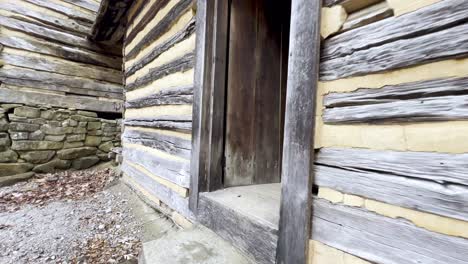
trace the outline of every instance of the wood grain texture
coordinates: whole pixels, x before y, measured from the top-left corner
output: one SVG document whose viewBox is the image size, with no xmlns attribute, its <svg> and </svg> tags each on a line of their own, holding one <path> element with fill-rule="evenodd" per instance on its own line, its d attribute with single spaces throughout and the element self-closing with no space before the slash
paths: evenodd
<svg viewBox="0 0 468 264">
<path fill-rule="evenodd" d="M 128 77 L 132 75 L 137 71 L 143 68 L 149 63 L 157 58 L 163 53 L 168 50 L 175 45 L 186 39 L 195 32 L 195 19 L 192 19 L 182 30 L 178 32 L 173 36 L 163 43 L 157 46 L 149 53 L 139 60 L 125 71 L 125 76 Z"/>
<path fill-rule="evenodd" d="M 97 13 L 99 9 L 99 3 L 95 1 L 91 0 L 61 0 L 63 1 L 89 10 L 95 13 Z"/>
<path fill-rule="evenodd" d="M 387 70 L 391 70 L 449 58 L 460 58 L 468 56 L 468 23 L 421 36 L 418 36 L 406 39 L 402 39 L 379 46 L 374 47 L 364 50 L 355 51 L 351 54 L 344 57 L 322 61 L 320 69 L 321 80 L 328 81 L 352 76 L 363 75 Z M 381 27 L 380 31 L 385 31 Z M 363 41 L 368 41 L 364 38 Z"/>
<path fill-rule="evenodd" d="M 468 154 L 446 154 L 426 152 L 411 152 L 381 151 L 358 149 L 323 148 L 318 152 L 316 162 L 316 177 L 315 184 L 343 192 L 377 200 L 404 207 L 468 221 L 468 176 Z"/>
<path fill-rule="evenodd" d="M 145 86 L 156 80 L 157 80 L 171 74 L 179 72 L 184 72 L 188 70 L 193 68 L 194 55 L 193 51 L 180 57 L 164 65 L 155 68 L 149 69 L 147 74 L 143 76 L 138 78 L 133 82 L 125 86 L 125 91 L 132 91 Z"/>
<path fill-rule="evenodd" d="M 129 60 L 135 58 L 139 52 L 148 46 L 154 41 L 158 39 L 161 35 L 168 31 L 173 24 L 177 21 L 177 18 L 190 9 L 192 5 L 192 0 L 180 0 L 180 2 L 175 5 L 169 12 L 166 16 L 164 16 L 158 24 L 148 32 L 140 42 L 132 48 L 126 56 L 126 59 Z"/>
<path fill-rule="evenodd" d="M 190 159 L 191 149 L 191 141 L 180 137 L 168 135 L 155 131 L 142 130 L 126 129 L 123 135 L 123 140 L 132 143 L 136 143 L 140 144 L 144 146 L 155 148 L 166 152 L 172 155 L 187 159 Z"/>
<path fill-rule="evenodd" d="M 171 0 L 158 0 L 160 1 L 155 1 L 149 9 L 139 21 L 131 30 L 129 34 L 126 36 L 125 40 L 125 44 L 128 44 L 132 42 L 139 32 L 140 33 L 144 29 L 157 14 L 160 10 L 166 6 L 170 1 Z"/>
<path fill-rule="evenodd" d="M 90 37 L 91 40 L 99 42 L 104 42 L 108 44 L 113 44 L 123 46 L 123 42 L 124 32 L 126 24 L 126 15 L 134 1 L 135 0 L 102 0 L 101 2 L 99 11 L 96 19 L 94 23 Z"/>
<path fill-rule="evenodd" d="M 128 13 L 127 20 L 127 25 L 133 25 L 134 21 L 140 14 L 145 7 L 146 9 L 146 5 L 151 2 L 145 0 L 135 0 L 133 4 Z"/>
<path fill-rule="evenodd" d="M 40 26 L 27 22 L 2 16 L 0 16 L 0 26 L 3 26 L 7 28 L 25 33 L 35 37 L 41 38 L 50 42 L 59 43 L 71 46 L 80 47 L 88 50 L 95 51 L 99 53 L 113 55 L 121 56 L 121 49 L 104 45 L 98 45 L 84 38 L 71 34 L 62 31 L 44 27 Z"/>
<path fill-rule="evenodd" d="M 208 227 L 220 236 L 245 252 L 255 259 L 256 263 L 266 264 L 267 263 L 275 263 L 275 249 L 277 238 L 277 230 L 261 222 L 238 213 L 231 209 L 201 194 L 200 196 L 198 216 L 197 217 L 202 224 Z"/>
<path fill-rule="evenodd" d="M 173 105 L 188 104 L 192 104 L 193 100 L 193 86 L 185 86 L 183 87 L 172 88 L 169 90 L 165 90 L 155 93 L 157 94 L 152 94 L 146 97 L 128 101 L 127 100 L 125 105 L 128 109 L 135 108 L 141 108 L 160 105 Z"/>
<path fill-rule="evenodd" d="M 183 117 L 177 118 L 173 116 L 168 117 L 164 117 L 139 119 L 130 119 L 128 118 L 124 120 L 125 125 L 131 126 L 135 126 L 153 128 L 157 128 L 177 130 L 184 131 L 191 131 L 192 127 L 191 117 Z"/>
<path fill-rule="evenodd" d="M 402 39 L 405 39 L 416 36 L 421 36 L 433 32 L 448 28 L 466 21 L 466 11 L 468 7 L 468 2 L 461 0 L 451 0 L 449 1 L 442 1 L 438 3 L 407 14 L 403 16 L 389 18 L 336 36 L 326 40 L 323 45 L 321 56 L 321 60 L 325 61 L 343 57 L 350 55 L 357 51 L 364 50 Z"/>
<path fill-rule="evenodd" d="M 324 105 L 326 108 L 323 114 L 323 119 L 325 123 L 381 122 L 401 122 L 455 120 L 468 119 L 468 111 L 465 106 L 468 99 L 468 78 L 450 78 L 446 79 L 440 79 L 386 86 L 378 89 L 358 89 L 357 91 L 348 93 L 332 93 L 324 97 Z"/>
<path fill-rule="evenodd" d="M 430 263 L 450 263 L 467 264 L 466 251 L 468 247 L 468 240 L 444 235 L 419 228 L 403 220 L 384 217 L 364 210 L 340 205 L 334 205 L 326 201 L 318 199 L 314 201 L 312 239 L 374 263 L 391 264 L 407 263 L 411 264 Z"/>
<path fill-rule="evenodd" d="M 49 105 L 57 107 L 74 108 L 78 109 L 102 112 L 106 112 L 121 113 L 123 109 L 123 103 L 116 101 L 106 101 L 88 97 L 67 95 L 69 96 L 52 95 L 49 93 L 31 92 L 14 90 L 7 87 L 2 87 L 0 90 L 0 97 L 3 103 L 17 103 L 29 105 L 43 105 L 45 101 Z"/>
<path fill-rule="evenodd" d="M 120 57 L 103 55 L 99 53 L 67 45 L 44 41 L 38 38 L 32 37 L 27 37 L 11 36 L 2 34 L 0 37 L 0 43 L 5 46 L 8 47 L 25 50 L 42 54 L 50 55 L 76 62 L 85 63 L 120 70 L 122 66 L 122 58 Z"/>
<path fill-rule="evenodd" d="M 188 199 L 182 197 L 167 187 L 160 184 L 150 177 L 144 173 L 136 169 L 128 163 L 124 161 L 122 165 L 122 170 L 129 176 L 139 184 L 149 193 L 167 205 L 172 209 L 178 212 L 189 219 L 193 219 L 195 218 L 188 208 Z"/>
<path fill-rule="evenodd" d="M 147 170 L 152 173 L 152 174 L 176 184 L 183 187 L 188 187 L 190 178 L 189 173 L 189 162 L 178 159 L 169 158 L 162 155 L 160 156 L 148 151 L 131 147 L 127 147 L 124 143 L 123 152 L 124 159 L 144 167 Z"/>
<path fill-rule="evenodd" d="M 291 23 L 290 44 L 285 124 L 282 171 L 282 194 L 278 246 L 276 260 L 278 264 L 299 263 L 306 263 L 308 256 L 308 246 L 311 225 L 310 221 L 312 204 L 311 198 L 313 177 L 314 141 L 315 119 L 310 117 L 315 116 L 315 105 L 318 82 L 320 43 L 320 23 L 321 1 L 293 0 L 291 11 Z"/>
<path fill-rule="evenodd" d="M 25 1 L 41 7 L 47 8 L 48 9 L 62 14 L 67 16 L 71 19 L 73 19 L 85 25 L 87 25 L 91 26 L 94 21 L 95 17 L 95 13 L 94 15 L 93 12 L 84 12 L 80 10 L 75 8 L 71 8 L 67 6 L 56 3 L 51 1 L 35 0 L 23 0 Z"/>
<path fill-rule="evenodd" d="M 393 11 L 388 5 L 385 1 L 384 1 L 364 9 L 351 14 L 343 25 L 341 31 L 346 31 L 367 25 L 384 19 L 393 16 Z"/>
<path fill-rule="evenodd" d="M 51 57 L 25 56 L 9 53 L 4 52 L 0 53 L 0 63 L 26 68 L 50 72 L 58 73 L 66 75 L 76 76 L 105 81 L 118 84 L 122 84 L 122 76 L 120 71 L 115 70 L 103 67 L 93 67 L 87 64 L 71 63 L 64 60 L 56 60 Z"/>
</svg>

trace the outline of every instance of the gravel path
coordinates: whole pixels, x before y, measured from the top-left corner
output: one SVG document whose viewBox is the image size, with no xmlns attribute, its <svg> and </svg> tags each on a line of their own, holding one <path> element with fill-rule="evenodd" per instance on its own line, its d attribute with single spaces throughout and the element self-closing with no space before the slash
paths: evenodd
<svg viewBox="0 0 468 264">
<path fill-rule="evenodd" d="M 88 172 L 85 180 L 76 181 L 80 188 L 73 188 L 73 184 L 64 184 L 71 173 L 41 176 L 27 183 L 21 183 L 15 186 L 0 189 L 0 264 L 12 263 L 135 263 L 141 246 L 142 230 L 143 223 L 141 219 L 137 219 L 132 212 L 135 196 L 129 188 L 110 177 L 102 176 L 102 172 Z M 43 200 L 32 199 L 24 199 L 29 193 L 37 191 L 37 188 L 44 188 L 43 183 L 62 181 L 49 188 L 64 188 L 63 192 L 56 192 L 59 198 L 47 196 Z M 102 185 L 90 183 L 93 179 L 104 179 L 108 184 L 112 181 L 111 187 L 102 190 L 94 187 Z M 81 187 L 87 183 L 94 189 L 91 193 Z M 76 189 L 87 194 L 69 194 Z"/>
</svg>

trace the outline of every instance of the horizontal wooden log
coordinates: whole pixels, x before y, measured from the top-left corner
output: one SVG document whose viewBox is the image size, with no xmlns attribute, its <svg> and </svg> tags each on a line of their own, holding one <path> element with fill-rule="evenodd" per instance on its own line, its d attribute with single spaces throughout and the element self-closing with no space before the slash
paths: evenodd
<svg viewBox="0 0 468 264">
<path fill-rule="evenodd" d="M 343 25 L 341 31 L 346 31 L 367 25 L 384 19 L 393 16 L 393 11 L 388 5 L 385 1 L 384 1 L 354 13 L 350 15 L 346 21 Z"/>
<path fill-rule="evenodd" d="M 101 2 L 100 9 L 93 27 L 90 39 L 94 41 L 103 42 L 110 44 L 116 44 L 122 47 L 123 43 L 123 39 L 125 28 L 125 18 L 128 11 L 134 0 L 102 0 Z"/>
<path fill-rule="evenodd" d="M 188 10 L 192 5 L 192 0 L 180 0 L 180 2 L 176 4 L 162 20 L 153 28 L 152 28 L 138 44 L 134 46 L 132 50 L 126 55 L 126 60 L 134 59 L 140 51 L 147 47 L 156 40 L 163 34 L 169 30 L 172 25 L 176 22 L 178 17 L 179 17 Z M 124 44 L 128 46 L 128 43 Z"/>
<path fill-rule="evenodd" d="M 442 1 L 416 11 L 401 16 L 389 18 L 336 36 L 326 40 L 323 44 L 321 56 L 322 61 L 345 57 L 352 54 L 357 51 L 364 50 L 391 42 L 416 36 L 419 36 L 451 27 L 466 20 L 466 11 L 468 7 L 468 2 L 464 0 L 451 0 L 449 1 Z"/>
<path fill-rule="evenodd" d="M 136 144 L 140 144 L 144 146 L 154 148 L 168 153 L 172 155 L 178 156 L 186 159 L 190 159 L 191 149 L 191 140 L 182 138 L 180 137 L 163 134 L 157 131 L 153 132 L 146 130 L 126 129 L 123 135 L 123 141 Z"/>
<path fill-rule="evenodd" d="M 184 117 L 185 120 L 172 120 L 175 118 L 169 117 L 161 117 L 159 118 L 155 118 L 149 119 L 151 118 L 141 119 L 125 119 L 124 124 L 129 126 L 133 126 L 153 128 L 169 129 L 174 130 L 187 131 L 191 131 L 192 126 L 191 117 Z"/>
<path fill-rule="evenodd" d="M 122 83 L 122 75 L 120 71 L 96 66 L 94 67 L 87 64 L 73 63 L 63 60 L 56 60 L 50 57 L 26 56 L 8 53 L 4 50 L 0 55 L 0 63 L 8 65 L 51 72 L 67 75 L 76 76 L 105 81 L 120 84 Z"/>
<path fill-rule="evenodd" d="M 431 263 L 444 264 L 442 263 L 463 264 L 468 263 L 466 256 L 468 245 L 468 240 L 428 231 L 417 227 L 401 219 L 393 219 L 382 216 L 360 209 L 339 205 L 335 205 L 320 199 L 314 199 L 312 226 L 312 239 L 374 263 L 390 264 L 405 263 L 412 264 Z"/>
<path fill-rule="evenodd" d="M 149 63 L 158 57 L 163 53 L 168 50 L 176 44 L 186 39 L 190 36 L 195 32 L 195 19 L 192 19 L 184 28 L 184 29 L 178 32 L 173 36 L 169 39 L 163 43 L 155 47 L 150 53 L 146 55 L 138 61 L 133 65 L 126 69 L 125 76 L 128 77 L 132 75 L 137 71 L 141 69 Z"/>
<path fill-rule="evenodd" d="M 32 80 L 39 81 L 45 85 L 56 86 L 60 86 L 105 92 L 107 92 L 119 94 L 123 94 L 123 89 L 122 85 L 105 82 L 98 81 L 74 76 L 68 76 L 60 74 L 53 73 L 28 69 L 24 68 L 8 67 L 0 68 L 0 77 L 5 78 L 15 79 Z"/>
<path fill-rule="evenodd" d="M 0 26 L 3 26 L 7 28 L 25 33 L 35 37 L 41 38 L 48 41 L 83 48 L 89 50 L 98 52 L 104 54 L 108 54 L 113 55 L 122 56 L 122 52 L 117 48 L 104 45 L 99 45 L 92 42 L 82 37 L 71 34 L 57 30 L 36 25 L 35 24 L 11 18 L 0 16 Z"/>
<path fill-rule="evenodd" d="M 184 72 L 188 70 L 193 68 L 194 62 L 194 54 L 195 53 L 191 52 L 168 63 L 164 65 L 149 70 L 149 72 L 145 75 L 136 79 L 135 81 L 125 86 L 125 91 L 132 91 L 145 86 L 156 80 L 168 75 L 179 72 Z"/>
<path fill-rule="evenodd" d="M 331 6 L 339 4 L 347 0 L 323 0 L 323 5 L 327 7 L 331 7 Z"/>
<path fill-rule="evenodd" d="M 126 109 L 136 108 L 140 108 L 161 105 L 168 105 L 193 104 L 193 86 L 186 86 L 182 87 L 172 88 L 168 90 L 161 91 L 155 94 L 152 94 L 146 97 L 133 100 L 126 102 Z"/>
<path fill-rule="evenodd" d="M 65 59 L 72 61 L 107 67 L 114 69 L 121 70 L 122 66 L 122 58 L 115 56 L 108 56 L 95 52 L 60 44 L 44 41 L 38 38 L 32 37 L 25 38 L 14 36 L 10 36 L 6 34 L 0 34 L 0 42 L 3 46 L 30 51 L 43 54 L 50 55 Z"/>
<path fill-rule="evenodd" d="M 69 31 L 71 33 L 79 34 L 85 36 L 89 34 L 91 30 L 91 27 L 84 26 L 78 23 L 73 20 L 69 20 L 56 17 L 49 15 L 45 15 L 42 13 L 18 4 L 5 2 L 0 2 L 0 9 L 6 11 L 12 12 L 12 14 L 17 14 L 25 16 L 31 19 L 27 22 L 35 23 L 36 20 L 53 27 L 59 30 Z"/>
<path fill-rule="evenodd" d="M 95 1 L 91 0 L 61 0 L 63 1 L 77 6 L 83 8 L 87 9 L 95 13 L 97 13 L 99 9 L 99 3 Z"/>
<path fill-rule="evenodd" d="M 67 6 L 56 3 L 51 1 L 35 0 L 23 0 L 25 1 L 41 7 L 43 7 L 53 11 L 67 16 L 71 19 L 73 19 L 83 24 L 91 27 L 95 19 L 95 15 L 91 12 L 83 12 L 83 11 L 76 8 L 71 8 Z"/>
<path fill-rule="evenodd" d="M 322 187 L 326 187 L 346 193 L 373 199 L 391 204 L 453 218 L 468 221 L 468 176 L 468 154 L 449 154 L 414 152 L 380 151 L 368 150 L 324 148 L 318 153 L 316 163 L 315 184 Z"/>
<path fill-rule="evenodd" d="M 160 1 L 155 1 L 138 23 L 132 27 L 130 33 L 126 36 L 125 41 L 126 44 L 131 43 L 137 35 L 137 34 L 141 32 L 157 14 L 160 10 L 166 6 L 171 1 L 167 0 L 158 0 Z"/>
<path fill-rule="evenodd" d="M 189 210 L 188 205 L 188 199 L 182 197 L 167 187 L 158 183 L 153 179 L 149 176 L 142 172 L 136 169 L 125 161 L 122 165 L 122 171 L 143 187 L 146 191 L 167 205 L 172 209 L 180 213 L 186 217 L 190 219 L 194 219 L 193 213 Z"/>
<path fill-rule="evenodd" d="M 363 75 L 388 70 L 392 70 L 434 61 L 443 60 L 449 58 L 457 58 L 468 57 L 468 24 L 464 24 L 453 27 L 429 34 L 417 37 L 407 39 L 403 39 L 367 49 L 357 51 L 347 56 L 321 62 L 320 68 L 321 80 L 333 80 L 352 76 Z"/>
<path fill-rule="evenodd" d="M 150 3 L 149 1 L 143 0 L 135 0 L 133 4 L 128 13 L 127 20 L 127 25 L 133 25 L 134 23 L 135 18 L 140 15 L 142 11 L 146 6 L 146 5 Z"/>
<path fill-rule="evenodd" d="M 468 119 L 468 111 L 467 107 L 468 97 L 468 78 L 457 78 L 441 79 L 386 86 L 379 89 L 360 89 L 354 92 L 348 93 L 333 93 L 324 97 L 324 104 L 327 108 L 324 110 L 323 117 L 324 122 L 329 123 L 382 122 L 380 121 L 391 122 L 403 122 L 445 120 L 457 120 Z"/>
<path fill-rule="evenodd" d="M 27 80 L 23 79 L 11 78 L 0 77 L 0 81 L 2 83 L 9 85 L 18 86 L 43 90 L 43 92 L 51 91 L 55 91 L 64 92 L 65 94 L 80 95 L 84 95 L 98 97 L 106 98 L 117 99 L 123 100 L 123 93 L 118 93 L 106 92 L 77 88 L 73 88 L 61 85 L 53 84 L 49 80 L 45 82 L 41 80 Z M 3 74 L 0 71 L 0 76 Z"/>
<path fill-rule="evenodd" d="M 0 101 L 4 103 L 17 103 L 29 105 L 44 105 L 44 104 L 56 107 L 73 108 L 101 112 L 121 113 L 123 109 L 123 103 L 118 101 L 99 100 L 97 99 L 81 96 L 75 96 L 67 95 L 69 96 L 54 95 L 47 93 L 25 91 L 21 91 L 10 89 L 6 86 L 2 85 L 0 89 Z"/>
<path fill-rule="evenodd" d="M 138 164 L 143 167 L 154 175 L 160 177 L 178 185 L 184 187 L 188 187 L 190 181 L 189 160 L 181 161 L 178 159 L 173 159 L 162 156 L 159 156 L 152 153 L 144 150 L 131 147 L 127 147 L 124 143 L 123 151 L 123 155 L 125 159 L 134 163 Z"/>
</svg>

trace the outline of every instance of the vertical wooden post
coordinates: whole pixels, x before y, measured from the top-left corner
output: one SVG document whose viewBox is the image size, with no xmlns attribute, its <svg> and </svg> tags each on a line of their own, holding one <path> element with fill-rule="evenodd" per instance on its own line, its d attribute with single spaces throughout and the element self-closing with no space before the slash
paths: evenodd
<svg viewBox="0 0 468 264">
<path fill-rule="evenodd" d="M 314 147 L 315 111 L 316 94 L 318 83 L 320 40 L 320 22 L 321 0 L 292 0 L 289 61 L 285 122 L 285 130 L 282 167 L 282 192 L 278 246 L 277 251 L 277 263 L 281 264 L 300 263 L 306 263 L 307 259 L 308 245 L 310 237 L 311 219 Z"/>
<path fill-rule="evenodd" d="M 223 173 L 222 160 L 224 153 L 224 136 L 226 65 L 228 38 L 229 5 L 227 0 L 197 0 L 196 54 L 192 130 L 191 178 L 189 204 L 190 209 L 195 213 L 198 206 L 198 196 L 200 192 L 213 191 L 222 187 L 222 181 Z"/>
</svg>

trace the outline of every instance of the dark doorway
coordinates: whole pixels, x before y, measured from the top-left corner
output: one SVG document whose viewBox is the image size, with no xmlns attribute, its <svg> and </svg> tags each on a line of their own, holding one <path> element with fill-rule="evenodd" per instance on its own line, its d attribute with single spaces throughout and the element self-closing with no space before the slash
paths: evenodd
<svg viewBox="0 0 468 264">
<path fill-rule="evenodd" d="M 290 15 L 290 1 L 270 0 L 232 0 L 229 7 L 230 12 L 228 36 L 226 96 L 225 141 L 224 153 L 225 157 L 224 182 L 224 187 L 271 183 L 279 183 L 281 179 L 281 165 L 286 87 Z"/>
</svg>

